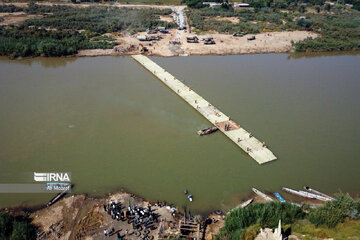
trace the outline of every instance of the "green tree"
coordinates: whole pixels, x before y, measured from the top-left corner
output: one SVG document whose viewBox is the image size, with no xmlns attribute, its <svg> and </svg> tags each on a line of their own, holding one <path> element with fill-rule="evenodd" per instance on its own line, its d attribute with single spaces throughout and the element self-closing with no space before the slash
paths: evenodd
<svg viewBox="0 0 360 240">
<path fill-rule="evenodd" d="M 336 198 L 336 200 L 327 202 L 324 206 L 317 208 L 309 213 L 309 221 L 317 226 L 324 225 L 328 226 L 330 228 L 334 228 L 340 223 L 344 222 L 345 218 L 349 217 L 356 220 L 360 218 L 359 201 L 355 201 L 348 195 L 341 195 Z"/>
<path fill-rule="evenodd" d="M 304 5 L 300 5 L 299 10 L 300 13 L 304 13 L 308 10 L 306 10 L 306 6 Z"/>
<path fill-rule="evenodd" d="M 20 217 L 15 217 L 11 215 L 7 214 L 0 214 L 0 239 L 3 240 L 34 240 L 36 239 L 35 228 L 31 225 L 27 219 Z"/>
<path fill-rule="evenodd" d="M 329 4 L 325 4 L 324 7 L 325 12 L 326 11 L 330 11 L 331 9 L 331 5 Z"/>
</svg>

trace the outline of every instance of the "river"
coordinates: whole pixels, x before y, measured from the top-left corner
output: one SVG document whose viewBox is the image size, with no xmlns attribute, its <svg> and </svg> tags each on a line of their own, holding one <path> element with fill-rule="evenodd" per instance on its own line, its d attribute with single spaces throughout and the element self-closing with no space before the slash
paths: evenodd
<svg viewBox="0 0 360 240">
<path fill-rule="evenodd" d="M 19 183 L 33 181 L 27 177 L 32 172 L 72 172 L 73 192 L 101 195 L 121 188 L 152 200 L 165 200 L 180 207 L 186 204 L 194 211 L 201 213 L 216 209 L 228 209 L 249 196 L 252 187 L 267 191 L 281 191 L 282 186 L 298 189 L 306 185 L 330 194 L 341 191 L 356 194 L 360 192 L 360 93 L 360 55 L 318 55 L 259 54 L 253 55 L 179 57 L 169 58 L 151 57 L 154 61 L 180 79 L 262 141 L 266 142 L 279 160 L 260 166 L 251 158 L 219 132 L 208 136 L 200 137 L 195 132 L 210 125 L 205 119 L 137 63 L 129 57 L 67 58 L 40 58 L 17 61 L 0 58 L 0 183 Z M 34 205 L 47 202 L 53 196 L 46 194 L 0 194 L 0 206 L 19 205 Z M 190 205 L 183 193 L 186 188 L 194 195 L 194 200 Z"/>
</svg>

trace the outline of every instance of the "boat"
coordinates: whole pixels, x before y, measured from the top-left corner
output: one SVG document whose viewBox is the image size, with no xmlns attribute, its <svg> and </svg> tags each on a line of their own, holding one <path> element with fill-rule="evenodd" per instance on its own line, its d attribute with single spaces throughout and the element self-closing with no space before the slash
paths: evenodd
<svg viewBox="0 0 360 240">
<path fill-rule="evenodd" d="M 254 192 L 265 200 L 268 201 L 273 201 L 273 199 L 269 197 L 260 191 L 254 188 L 251 189 L 254 191 Z"/>
<path fill-rule="evenodd" d="M 286 200 L 277 192 L 275 193 L 274 194 L 274 195 L 280 202 L 285 203 L 286 203 Z"/>
<path fill-rule="evenodd" d="M 301 191 L 298 192 L 305 194 L 306 194 L 312 198 L 315 199 L 322 201 L 331 201 L 331 199 L 315 194 L 299 190 Z"/>
<path fill-rule="evenodd" d="M 252 36 L 247 39 L 247 40 L 251 41 L 256 39 L 256 37 L 254 36 Z"/>
<path fill-rule="evenodd" d="M 56 195 L 54 195 L 56 196 L 52 198 L 47 204 L 48 207 L 52 205 L 65 195 L 69 190 L 65 190 L 61 192 Z"/>
<path fill-rule="evenodd" d="M 240 208 L 244 208 L 251 204 L 253 202 L 253 198 L 250 199 L 238 205 L 234 208 L 230 210 L 227 214 L 229 214 L 235 210 Z"/>
<path fill-rule="evenodd" d="M 253 198 L 250 199 L 246 201 L 239 205 L 243 208 L 244 208 L 251 204 L 253 202 Z"/>
<path fill-rule="evenodd" d="M 335 200 L 336 199 L 325 194 L 311 188 L 307 186 L 304 186 L 304 189 L 309 192 L 315 194 L 322 196 L 331 200 Z"/>
<path fill-rule="evenodd" d="M 210 134 L 218 130 L 218 128 L 216 127 L 210 127 L 202 130 L 200 130 L 196 133 L 199 133 L 197 134 L 201 136 Z"/>
<path fill-rule="evenodd" d="M 289 188 L 283 187 L 282 189 L 286 192 L 296 195 L 301 196 L 306 198 L 315 199 L 322 201 L 328 201 L 331 200 L 322 196 L 318 195 L 303 191 L 297 191 Z"/>
<path fill-rule="evenodd" d="M 191 203 L 193 200 L 192 195 L 189 195 L 188 198 Z"/>
</svg>

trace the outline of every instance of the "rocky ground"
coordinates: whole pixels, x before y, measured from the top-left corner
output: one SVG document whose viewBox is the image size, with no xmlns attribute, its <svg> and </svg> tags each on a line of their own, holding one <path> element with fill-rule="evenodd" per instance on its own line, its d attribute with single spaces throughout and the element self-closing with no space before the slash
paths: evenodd
<svg viewBox="0 0 360 240">
<path fill-rule="evenodd" d="M 129 239 L 133 240 L 138 239 L 145 239 L 150 240 L 157 236 L 158 227 L 161 222 L 175 223 L 177 217 L 177 213 L 174 208 L 154 204 L 151 208 L 154 218 L 150 221 L 148 217 L 138 217 L 138 223 L 134 226 L 133 221 L 134 216 L 127 216 L 127 219 L 117 220 L 115 216 L 105 211 L 104 204 L 106 207 L 113 201 L 118 207 L 119 213 L 127 211 L 130 203 L 132 207 L 135 206 L 142 209 L 147 209 L 149 203 L 142 199 L 131 194 L 123 192 L 118 192 L 103 198 L 94 198 L 83 195 L 77 195 L 67 196 L 53 205 L 34 212 L 29 216 L 33 224 L 38 228 L 39 232 L 38 239 L 105 239 L 104 230 L 110 233 L 109 239 L 117 239 L 118 236 L 124 240 Z M 144 221 L 140 225 L 139 221 Z"/>
</svg>

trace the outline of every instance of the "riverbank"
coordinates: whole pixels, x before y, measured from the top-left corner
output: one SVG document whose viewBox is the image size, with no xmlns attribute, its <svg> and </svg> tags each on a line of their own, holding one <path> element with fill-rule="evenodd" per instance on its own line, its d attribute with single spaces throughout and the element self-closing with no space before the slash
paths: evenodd
<svg viewBox="0 0 360 240">
<path fill-rule="evenodd" d="M 196 10 L 181 5 L 127 4 L 118 3 L 112 4 L 81 3 L 77 4 L 58 2 L 40 2 L 28 4 L 22 3 L 1 3 L 0 28 L 3 38 L 0 42 L 2 49 L 1 55 L 6 55 L 11 58 L 33 56 L 110 56 L 139 54 L 141 52 L 150 56 L 228 55 L 237 54 L 306 52 L 321 52 L 354 51 L 358 50 L 357 37 L 357 20 L 359 15 L 358 11 L 345 8 L 341 8 L 327 11 L 323 10 L 315 11 L 313 6 L 309 6 L 308 11 L 302 12 L 292 9 L 286 10 L 275 8 L 271 11 L 265 9 L 207 8 Z M 198 40 L 187 42 L 187 37 L 192 39 L 197 36 Z M 158 27 L 166 29 L 166 31 L 156 31 Z M 335 18 L 331 21 L 327 19 L 330 15 Z M 145 33 L 149 30 L 157 36 Z M 37 28 L 36 33 L 31 30 Z M 138 40 L 139 35 L 143 41 Z"/>
<path fill-rule="evenodd" d="M 193 215 L 185 209 L 180 211 L 176 206 L 169 205 L 166 201 L 160 202 L 151 202 L 133 194 L 121 190 L 101 197 L 91 197 L 84 194 L 68 195 L 50 206 L 37 207 L 32 210 L 15 208 L 0 209 L 0 213 L 4 213 L 27 218 L 37 231 L 37 239 L 104 239 L 104 233 L 109 233 L 110 237 L 114 238 L 118 237 L 126 239 L 146 239 L 150 240 L 165 237 L 185 236 L 192 237 L 196 236 L 204 239 L 211 240 L 218 236 L 227 239 L 223 232 L 230 228 L 225 226 L 231 221 L 226 218 L 234 218 L 238 217 L 234 212 L 243 212 L 242 208 L 246 208 L 245 212 L 260 208 L 276 208 L 280 203 L 276 201 L 268 202 L 256 195 L 252 195 L 251 210 L 247 210 L 249 204 L 235 207 L 228 213 L 217 210 L 204 216 Z M 304 204 L 299 209 L 296 205 L 285 204 L 275 213 L 280 216 L 283 210 L 299 221 L 293 222 L 296 231 L 288 231 L 289 225 L 284 224 L 284 233 L 291 239 L 302 239 L 319 235 L 320 233 L 327 237 L 348 235 L 353 233 L 360 221 L 347 220 L 335 229 L 323 227 L 317 228 L 304 218 L 304 214 L 312 211 Z M 265 223 L 250 224 L 247 228 L 252 230 L 243 232 L 244 236 L 253 235 L 254 238 L 260 231 L 260 227 L 272 227 Z M 198 226 L 198 232 L 184 232 L 181 226 Z M 349 201 L 347 195 L 343 195 L 335 201 Z M 314 207 L 319 208 L 327 205 L 318 202 Z M 306 204 L 316 203 L 316 201 L 309 200 Z M 285 222 L 290 220 L 285 217 Z"/>
<path fill-rule="evenodd" d="M 72 195 L 68 195 L 50 206 L 39 206 L 32 209 L 8 208 L 0 210 L 0 213 L 6 213 L 19 216 L 19 215 L 27 217 L 39 233 L 37 239 L 77 239 L 81 238 L 90 239 L 103 239 L 105 230 L 115 237 L 118 233 L 122 236 L 130 237 L 134 239 L 142 239 L 138 233 L 145 234 L 152 240 L 156 235 L 158 227 L 163 221 L 172 224 L 177 221 L 181 216 L 175 208 L 165 203 L 153 203 L 149 205 L 149 202 L 142 198 L 123 191 L 118 191 L 102 197 L 91 197 L 84 194 Z M 130 205 L 132 209 L 142 209 L 145 213 L 151 205 L 151 217 L 139 216 L 138 220 L 142 219 L 148 223 L 142 229 L 135 228 L 132 220 L 135 216 L 128 216 L 126 220 L 121 217 L 120 212 L 127 212 Z M 119 219 L 116 217 L 115 208 L 118 213 Z"/>
<path fill-rule="evenodd" d="M 94 56 L 107 56 L 132 55 L 141 53 L 138 47 L 140 43 L 149 50 L 144 54 L 151 56 L 162 56 L 166 57 L 177 56 L 208 55 L 224 55 L 247 54 L 274 53 L 290 53 L 293 49 L 293 43 L 299 42 L 308 38 L 315 38 L 319 35 L 313 32 L 303 31 L 281 32 L 262 33 L 247 35 L 242 37 L 238 37 L 227 34 L 213 33 L 197 35 L 177 30 L 170 30 L 168 34 L 161 34 L 162 38 L 158 41 L 141 42 L 136 39 L 136 36 L 126 35 L 117 36 L 112 34 L 106 35 L 116 39 L 120 44 L 111 49 L 98 49 L 80 50 L 75 56 L 79 57 Z M 216 44 L 207 45 L 200 41 L 203 38 L 213 38 Z M 199 43 L 188 43 L 186 38 L 195 36 L 199 38 Z M 179 44 L 172 44 L 171 42 L 174 38 L 179 39 Z M 141 32 L 136 35 L 150 36 L 144 32 Z M 255 40 L 249 40 L 247 39 L 255 35 Z"/>
</svg>

